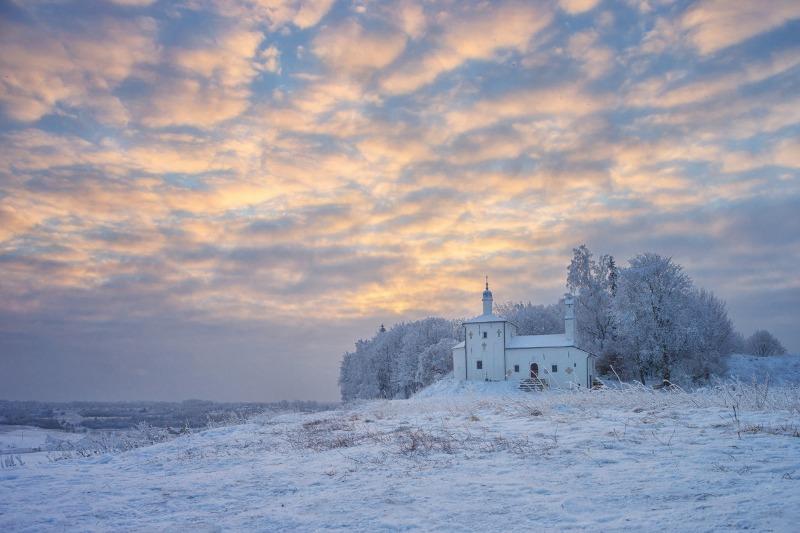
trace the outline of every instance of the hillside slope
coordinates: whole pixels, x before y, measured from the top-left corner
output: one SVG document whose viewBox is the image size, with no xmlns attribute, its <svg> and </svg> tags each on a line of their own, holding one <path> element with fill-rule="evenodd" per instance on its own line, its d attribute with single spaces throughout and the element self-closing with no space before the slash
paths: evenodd
<svg viewBox="0 0 800 533">
<path fill-rule="evenodd" d="M 619 529 L 724 530 L 743 528 L 789 532 L 800 520 L 800 390 L 796 387 L 731 387 L 688 393 L 636 389 L 525 394 L 506 388 L 452 394 L 443 384 L 440 393 L 404 401 L 373 401 L 335 411 L 277 416 L 188 435 L 167 442 L 122 453 L 0 470 L 0 531 L 33 531 L 70 529 L 131 530 L 192 529 L 319 530 L 442 530 Z"/>
<path fill-rule="evenodd" d="M 768 379 L 770 383 L 777 384 L 791 383 L 800 385 L 800 355 L 789 354 L 777 356 L 769 356 L 765 357 L 741 354 L 735 354 L 727 358 L 727 376 L 747 382 L 764 382 Z"/>
</svg>

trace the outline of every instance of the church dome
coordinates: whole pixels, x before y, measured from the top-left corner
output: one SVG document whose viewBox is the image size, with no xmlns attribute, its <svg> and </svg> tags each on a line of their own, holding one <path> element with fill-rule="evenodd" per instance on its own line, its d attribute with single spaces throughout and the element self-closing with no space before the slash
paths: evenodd
<svg viewBox="0 0 800 533">
<path fill-rule="evenodd" d="M 483 310 L 483 315 L 492 315 L 493 299 L 492 293 L 489 289 L 488 281 L 488 277 L 487 275 L 485 289 L 482 296 Z"/>
</svg>

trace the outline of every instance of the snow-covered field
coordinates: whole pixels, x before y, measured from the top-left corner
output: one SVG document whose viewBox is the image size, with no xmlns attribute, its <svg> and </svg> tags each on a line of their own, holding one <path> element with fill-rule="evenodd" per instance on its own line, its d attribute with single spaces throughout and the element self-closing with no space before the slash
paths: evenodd
<svg viewBox="0 0 800 533">
<path fill-rule="evenodd" d="M 80 441 L 84 436 L 79 434 L 28 426 L 0 425 L 0 468 L 6 468 L 17 465 L 22 466 L 50 461 L 48 453 L 55 450 Z"/>
<path fill-rule="evenodd" d="M 800 386 L 796 383 L 733 382 L 696 392 L 658 391 L 626 386 L 597 391 L 522 393 L 509 384 L 459 383 L 447 378 L 409 400 L 367 402 L 332 411 L 260 416 L 247 422 L 183 435 L 150 446 L 86 456 L 67 453 L 52 460 L 0 467 L 0 531 L 87 530 L 437 530 L 486 531 L 575 529 L 712 531 L 723 530 L 796 531 L 800 522 Z M 47 445 L 47 433 L 14 427 L 0 435 L 5 450 Z M 739 371 L 764 362 L 741 360 Z"/>
<path fill-rule="evenodd" d="M 762 383 L 768 381 L 773 384 L 793 383 L 800 384 L 800 355 L 793 355 L 789 354 L 764 357 L 740 354 L 734 354 L 727 359 L 727 376 L 747 382 L 757 381 Z"/>
</svg>

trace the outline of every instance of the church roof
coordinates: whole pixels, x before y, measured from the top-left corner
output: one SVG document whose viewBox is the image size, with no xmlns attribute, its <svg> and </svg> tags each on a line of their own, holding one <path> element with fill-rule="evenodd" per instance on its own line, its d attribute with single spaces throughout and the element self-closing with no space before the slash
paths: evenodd
<svg viewBox="0 0 800 533">
<path fill-rule="evenodd" d="M 547 335 L 530 335 L 512 336 L 505 349 L 543 348 L 564 347 L 576 347 L 573 341 L 567 340 L 565 334 L 551 334 Z M 462 341 L 452 347 L 454 349 L 461 349 L 465 347 L 465 341 Z"/>
<path fill-rule="evenodd" d="M 502 317 L 496 315 L 492 313 L 493 314 L 484 314 L 465 321 L 464 320 L 464 324 L 480 323 L 501 322 L 508 322 L 508 320 Z"/>
<path fill-rule="evenodd" d="M 512 336 L 507 346 L 508 349 L 533 348 L 568 347 L 574 347 L 574 341 L 568 340 L 564 334 L 550 334 L 548 335 L 526 335 Z"/>
</svg>

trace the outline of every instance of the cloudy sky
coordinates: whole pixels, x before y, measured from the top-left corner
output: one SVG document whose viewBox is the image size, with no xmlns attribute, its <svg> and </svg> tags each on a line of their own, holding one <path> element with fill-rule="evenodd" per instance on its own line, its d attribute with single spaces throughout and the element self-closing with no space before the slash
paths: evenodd
<svg viewBox="0 0 800 533">
<path fill-rule="evenodd" d="M 109 1 L 21 0 L 0 5 L 0 397 L 52 399 L 336 399 L 340 354 L 381 325 L 433 315 L 455 317 L 478 314 L 483 273 L 490 275 L 496 299 L 551 303 L 561 294 L 572 247 L 585 242 L 595 253 L 613 253 L 622 266 L 634 253 L 651 251 L 673 256 L 696 281 L 725 300 L 742 333 L 768 327 L 794 352 L 800 349 L 800 1 L 761 2 L 642 0 L 570 0 L 530 2 L 267 0 L 117 0 Z"/>
</svg>

